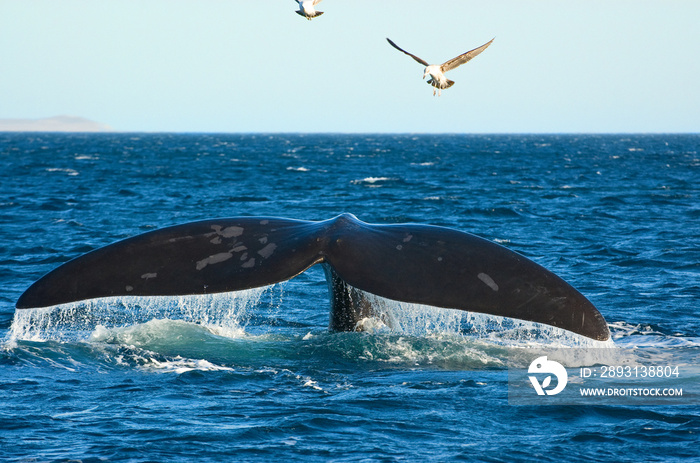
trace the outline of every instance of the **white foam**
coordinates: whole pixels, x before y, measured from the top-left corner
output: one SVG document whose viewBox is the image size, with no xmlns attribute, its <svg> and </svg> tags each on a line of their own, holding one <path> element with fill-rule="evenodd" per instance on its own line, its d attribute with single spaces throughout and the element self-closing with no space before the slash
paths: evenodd
<svg viewBox="0 0 700 463">
<path fill-rule="evenodd" d="M 149 359 L 151 360 L 141 367 L 148 370 L 154 370 L 166 373 L 170 373 L 171 372 L 179 374 L 185 373 L 191 371 L 234 371 L 233 368 L 217 365 L 202 359 L 186 359 L 179 356 L 173 359 L 165 361 L 161 361 L 154 359 Z"/>
<path fill-rule="evenodd" d="M 59 172 L 68 174 L 70 176 L 75 176 L 79 175 L 79 172 L 73 169 L 67 168 L 47 168 L 46 171 L 51 172 Z"/>
<path fill-rule="evenodd" d="M 354 180 L 350 183 L 355 184 L 362 184 L 364 183 L 372 185 L 382 182 L 393 181 L 397 180 L 397 179 L 389 177 L 366 177 L 366 178 L 359 180 Z"/>
<path fill-rule="evenodd" d="M 319 391 L 326 392 L 323 388 L 318 385 L 318 382 L 313 380 L 309 378 L 304 378 L 297 376 L 297 379 L 304 380 L 303 387 L 308 387 Z"/>
</svg>

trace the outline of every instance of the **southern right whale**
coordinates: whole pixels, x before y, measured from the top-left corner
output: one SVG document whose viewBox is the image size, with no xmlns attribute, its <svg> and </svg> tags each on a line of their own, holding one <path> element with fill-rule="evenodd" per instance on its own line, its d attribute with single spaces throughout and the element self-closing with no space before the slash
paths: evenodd
<svg viewBox="0 0 700 463">
<path fill-rule="evenodd" d="M 31 285 L 16 302 L 16 309 L 44 307 L 94 298 L 114 296 L 166 296 L 225 292 L 265 286 L 290 279 L 316 264 L 323 264 L 331 293 L 330 329 L 354 330 L 362 319 L 373 314 L 371 305 L 359 290 L 394 300 L 496 315 L 546 324 L 601 341 L 611 338 L 606 321 L 592 303 L 565 281 L 536 263 L 502 246 L 471 234 L 443 227 L 414 224 L 377 225 L 363 222 L 349 213 L 319 222 L 267 217 L 244 217 L 198 221 L 152 231 L 94 250 L 61 265 Z"/>
</svg>

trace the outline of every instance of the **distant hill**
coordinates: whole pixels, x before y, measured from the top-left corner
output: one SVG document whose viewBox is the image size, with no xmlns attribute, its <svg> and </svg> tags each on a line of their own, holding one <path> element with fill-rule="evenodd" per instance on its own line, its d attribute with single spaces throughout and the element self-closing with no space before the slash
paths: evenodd
<svg viewBox="0 0 700 463">
<path fill-rule="evenodd" d="M 0 132 L 9 132 L 13 131 L 22 132 L 105 132 L 114 131 L 110 127 L 84 118 L 66 115 L 53 117 L 37 119 L 0 119 Z"/>
</svg>

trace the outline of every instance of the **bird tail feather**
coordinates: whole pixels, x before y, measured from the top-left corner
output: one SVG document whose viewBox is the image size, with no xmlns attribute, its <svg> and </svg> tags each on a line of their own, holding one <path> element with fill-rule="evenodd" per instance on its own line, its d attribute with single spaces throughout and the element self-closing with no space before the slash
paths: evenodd
<svg viewBox="0 0 700 463">
<path fill-rule="evenodd" d="M 441 89 L 445 89 L 451 87 L 455 82 L 451 80 L 447 79 L 447 80 L 446 84 L 442 85 L 437 81 L 431 78 L 426 82 L 430 85 L 436 88 Z"/>
<path fill-rule="evenodd" d="M 301 16 L 302 16 L 310 20 L 319 16 L 323 14 L 324 12 L 319 11 L 315 11 L 315 13 L 311 15 L 307 16 L 306 13 L 300 10 L 296 10 L 295 12 Z"/>
</svg>

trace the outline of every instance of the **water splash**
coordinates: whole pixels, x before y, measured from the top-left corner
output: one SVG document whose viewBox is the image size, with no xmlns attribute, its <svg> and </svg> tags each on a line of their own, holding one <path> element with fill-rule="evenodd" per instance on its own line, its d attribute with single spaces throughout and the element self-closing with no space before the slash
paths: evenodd
<svg viewBox="0 0 700 463">
<path fill-rule="evenodd" d="M 687 348 L 700 346 L 700 337 L 674 332 L 664 332 L 660 327 L 649 324 L 631 323 L 623 321 L 616 321 L 609 324 L 611 330 L 612 338 L 618 346 L 629 348 L 646 347 Z"/>
<path fill-rule="evenodd" d="M 215 335 L 232 338 L 241 337 L 249 321 L 259 315 L 263 295 L 270 294 L 273 305 L 279 305 L 283 295 L 283 284 L 241 291 L 204 295 L 143 297 L 127 296 L 95 299 L 45 308 L 17 310 L 6 340 L 8 344 L 24 341 L 50 341 L 70 342 L 95 340 L 104 331 L 145 324 L 152 320 L 175 320 L 204 326 Z M 487 345 L 505 347 L 612 347 L 612 341 L 600 342 L 551 326 L 502 317 L 395 301 L 357 290 L 372 305 L 375 315 L 360 322 L 362 330 L 368 333 L 433 338 L 450 337 L 463 338 Z M 273 288 L 280 290 L 276 303 Z"/>
<path fill-rule="evenodd" d="M 268 286 L 242 291 L 202 295 L 141 297 L 126 296 L 102 298 L 43 308 L 17 310 L 8 334 L 7 342 L 11 344 L 21 341 L 66 341 L 70 342 L 88 340 L 97 329 L 112 329 L 142 324 L 155 319 L 180 320 L 205 326 L 217 334 L 223 336 L 237 336 L 243 328 L 252 308 L 260 304 L 262 296 L 274 286 Z"/>
<path fill-rule="evenodd" d="M 445 335 L 462 336 L 505 347 L 613 347 L 613 341 L 597 341 L 562 329 L 539 323 L 498 316 L 396 301 L 388 299 L 365 292 L 361 292 L 370 303 L 377 317 L 361 320 L 360 327 L 365 331 L 376 333 L 395 333 L 413 336 L 426 336 Z"/>
</svg>

